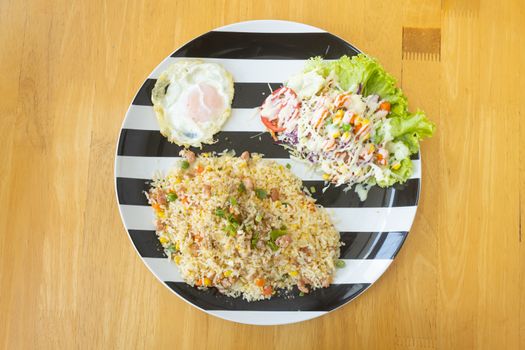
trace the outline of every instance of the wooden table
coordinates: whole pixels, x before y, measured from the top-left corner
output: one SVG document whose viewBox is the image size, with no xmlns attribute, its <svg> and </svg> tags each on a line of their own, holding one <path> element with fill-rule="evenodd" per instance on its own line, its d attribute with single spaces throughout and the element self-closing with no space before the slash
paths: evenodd
<svg viewBox="0 0 525 350">
<path fill-rule="evenodd" d="M 0 345 L 7 349 L 139 348 L 214 349 L 474 349 L 525 349 L 525 251 L 520 234 L 525 223 L 525 41 L 525 3 L 521 1 L 371 0 L 323 2 L 295 0 L 267 1 L 35 1 L 7 0 L 0 2 L 1 88 L 0 209 Z M 359 299 L 322 318 L 290 326 L 264 327 L 241 325 L 211 317 L 181 301 L 155 279 L 140 260 L 131 245 L 119 217 L 114 194 L 113 171 L 115 144 L 123 117 L 134 94 L 152 68 L 179 45 L 212 28 L 243 20 L 269 18 L 294 20 L 321 27 L 343 37 L 382 62 L 398 78 L 413 107 L 423 108 L 438 127 L 434 138 L 423 143 L 423 190 L 418 214 L 409 238 L 390 270 Z"/>
</svg>

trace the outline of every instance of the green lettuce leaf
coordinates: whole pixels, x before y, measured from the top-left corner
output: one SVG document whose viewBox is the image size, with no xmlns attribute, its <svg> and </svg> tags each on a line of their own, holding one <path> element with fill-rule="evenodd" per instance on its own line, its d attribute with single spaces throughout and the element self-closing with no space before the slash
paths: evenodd
<svg viewBox="0 0 525 350">
<path fill-rule="evenodd" d="M 407 181 L 410 177 L 412 173 L 413 169 L 412 161 L 408 158 L 406 158 L 401 161 L 401 165 L 399 169 L 395 170 L 387 170 L 385 175 L 383 178 L 379 179 L 376 178 L 375 181 L 379 187 L 388 187 L 393 185 L 396 183 L 403 183 Z"/>
<path fill-rule="evenodd" d="M 359 91 L 362 95 L 366 96 L 374 94 L 391 103 L 391 110 L 387 117 L 388 122 L 381 125 L 373 136 L 376 143 L 384 142 L 391 143 L 402 142 L 408 149 L 410 153 L 406 158 L 401 160 L 401 167 L 396 170 L 385 169 L 383 176 L 376 176 L 370 183 L 385 187 L 390 186 L 398 182 L 404 182 L 412 175 L 412 163 L 409 155 L 419 152 L 419 141 L 424 138 L 432 136 L 435 130 L 435 125 L 427 119 L 425 113 L 419 110 L 413 114 L 409 113 L 407 99 L 400 88 L 396 87 L 396 79 L 384 70 L 384 68 L 374 59 L 362 53 L 352 57 L 344 56 L 334 61 L 325 61 L 320 57 L 311 58 L 305 68 L 305 72 L 314 71 L 326 78 L 331 75 L 336 77 L 341 88 L 347 91 L 355 92 Z"/>
<path fill-rule="evenodd" d="M 411 154 L 418 152 L 419 148 L 419 141 L 424 138 L 432 136 L 436 126 L 428 120 L 424 112 L 419 110 L 414 114 L 407 115 L 404 117 L 398 117 L 396 116 L 389 119 L 390 125 L 390 132 L 395 141 L 402 141 L 409 149 Z"/>
<path fill-rule="evenodd" d="M 365 96 L 376 94 L 391 103 L 391 114 L 402 116 L 408 113 L 408 105 L 407 100 L 400 89 L 396 87 L 396 81 L 394 77 L 385 71 L 383 67 L 374 59 L 364 54 L 359 54 L 350 58 L 347 56 L 343 56 L 339 59 L 334 61 L 324 61 L 321 57 L 316 57 L 309 60 L 305 69 L 306 72 L 314 70 L 319 74 L 326 78 L 329 74 L 335 74 L 340 85 L 345 90 L 355 92 L 359 90 L 361 84 L 361 89 L 360 93 Z"/>
</svg>

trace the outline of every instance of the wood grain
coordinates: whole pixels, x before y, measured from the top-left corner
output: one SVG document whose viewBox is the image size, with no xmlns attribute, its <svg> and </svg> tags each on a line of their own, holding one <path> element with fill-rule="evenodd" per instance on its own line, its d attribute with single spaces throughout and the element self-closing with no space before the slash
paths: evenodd
<svg viewBox="0 0 525 350">
<path fill-rule="evenodd" d="M 323 2 L 301 0 L 272 2 L 252 1 L 74 1 L 38 1 L 6 0 L 0 2 L 1 43 L 0 66 L 0 111 L 2 138 L 0 157 L 0 346 L 7 349 L 137 348 L 220 349 L 274 348 L 291 349 L 525 349 L 525 256 L 523 232 L 525 225 L 525 119 L 522 100 L 525 89 L 525 2 L 519 1 L 368 0 Z M 152 68 L 176 47 L 209 29 L 238 21 L 270 18 L 300 21 L 329 30 L 379 59 L 399 80 L 413 107 L 423 108 L 439 128 L 434 138 L 423 143 L 423 190 L 418 215 L 405 246 L 388 272 L 369 290 L 352 303 L 324 317 L 299 324 L 276 327 L 260 327 L 241 325 L 210 317 L 177 298 L 157 281 L 136 255 L 120 221 L 113 190 L 113 168 L 115 144 L 122 119 L 135 92 Z M 433 28 L 440 31 L 440 60 L 418 55 L 403 55 L 403 28 Z"/>
</svg>

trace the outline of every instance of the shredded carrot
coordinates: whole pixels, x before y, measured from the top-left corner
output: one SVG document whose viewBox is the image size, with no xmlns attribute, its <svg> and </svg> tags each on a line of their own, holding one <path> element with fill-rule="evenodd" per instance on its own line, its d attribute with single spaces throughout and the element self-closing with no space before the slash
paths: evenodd
<svg viewBox="0 0 525 350">
<path fill-rule="evenodd" d="M 262 278 L 256 278 L 255 280 L 255 284 L 260 287 L 263 287 L 265 284 L 265 280 Z"/>
<path fill-rule="evenodd" d="M 153 208 L 158 211 L 162 210 L 161 209 L 159 204 L 158 203 L 154 203 L 153 205 L 152 203 L 152 208 Z"/>
<path fill-rule="evenodd" d="M 204 167 L 203 166 L 199 164 L 197 167 L 196 171 L 198 171 L 196 172 L 200 174 L 204 171 Z"/>
<path fill-rule="evenodd" d="M 333 140 L 330 140 L 326 146 L 326 151 L 329 151 L 335 149 L 336 145 L 336 144 L 335 140 L 331 139 Z"/>
<path fill-rule="evenodd" d="M 263 295 L 267 296 L 271 296 L 273 292 L 273 288 L 270 286 L 265 286 L 263 289 Z"/>
<path fill-rule="evenodd" d="M 328 111 L 325 110 L 322 114 L 320 118 L 317 121 L 314 127 L 316 129 L 318 128 L 328 115 Z"/>
<path fill-rule="evenodd" d="M 382 154 L 381 153 L 377 153 L 376 156 L 377 163 L 381 165 L 386 165 L 386 160 Z"/>
<path fill-rule="evenodd" d="M 346 94 L 338 95 L 335 101 L 334 102 L 336 107 L 339 108 L 341 107 L 348 101 L 351 94 L 352 93 L 344 93 Z"/>
<path fill-rule="evenodd" d="M 380 110 L 390 111 L 391 109 L 391 104 L 387 101 L 383 102 L 382 102 L 379 107 Z"/>
</svg>

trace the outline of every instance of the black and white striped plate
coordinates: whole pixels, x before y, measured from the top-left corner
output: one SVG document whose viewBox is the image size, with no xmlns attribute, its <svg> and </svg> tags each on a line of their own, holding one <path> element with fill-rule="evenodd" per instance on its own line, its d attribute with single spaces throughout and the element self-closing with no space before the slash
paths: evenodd
<svg viewBox="0 0 525 350">
<path fill-rule="evenodd" d="M 345 304 L 363 292 L 384 273 L 401 247 L 413 222 L 419 197 L 421 168 L 419 157 L 413 157 L 414 174 L 406 184 L 387 189 L 373 188 L 365 202 L 361 202 L 353 191 L 344 192 L 334 187 L 322 194 L 323 181 L 320 175 L 289 159 L 289 153 L 274 143 L 268 133 L 253 137 L 265 129 L 253 112 L 270 92 L 270 88 L 275 89 L 292 74 L 301 70 L 305 60 L 313 56 L 322 56 L 326 59 L 336 59 L 343 55 L 356 55 L 359 51 L 347 42 L 327 32 L 308 25 L 283 21 L 250 21 L 219 28 L 194 39 L 177 50 L 153 71 L 137 93 L 127 113 L 119 136 L 115 168 L 116 189 L 121 216 L 133 244 L 146 265 L 165 285 L 189 303 L 213 315 L 240 323 L 271 325 L 296 322 L 320 316 Z M 245 150 L 261 153 L 279 162 L 292 164 L 292 169 L 306 184 L 318 188 L 314 195 L 320 204 L 328 208 L 345 244 L 341 251 L 341 258 L 346 260 L 346 267 L 337 271 L 333 284 L 328 288 L 315 291 L 302 297 L 287 298 L 275 296 L 270 300 L 249 303 L 243 300 L 226 297 L 213 290 L 201 291 L 184 284 L 175 265 L 168 260 L 155 236 L 153 215 L 144 195 L 154 171 L 168 169 L 175 161 L 181 148 L 168 142 L 159 132 L 150 97 L 156 78 L 172 63 L 188 56 L 219 63 L 233 74 L 235 82 L 235 92 L 231 117 L 217 137 L 219 141 L 196 152 L 220 151 L 233 148 L 238 154 Z"/>
</svg>

